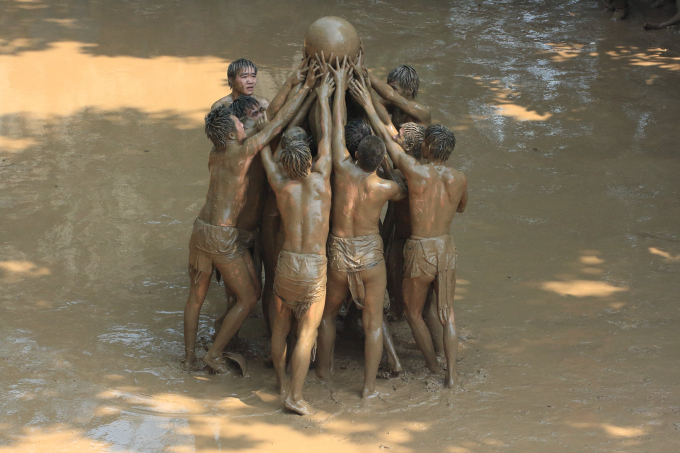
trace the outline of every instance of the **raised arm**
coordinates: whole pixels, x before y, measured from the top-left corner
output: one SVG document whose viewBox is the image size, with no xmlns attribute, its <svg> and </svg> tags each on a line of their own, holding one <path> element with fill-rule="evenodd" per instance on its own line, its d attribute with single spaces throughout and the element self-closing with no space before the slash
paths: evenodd
<svg viewBox="0 0 680 453">
<path fill-rule="evenodd" d="M 286 130 L 291 129 L 289 128 L 300 126 L 304 121 L 307 116 L 310 109 L 313 104 L 317 99 L 317 95 L 316 91 L 311 91 L 298 111 L 295 116 L 290 122 L 286 128 Z"/>
<path fill-rule="evenodd" d="M 429 109 L 424 105 L 415 101 L 409 100 L 405 98 L 396 92 L 387 83 L 380 80 L 374 75 L 369 73 L 370 84 L 381 97 L 391 103 L 402 111 L 416 120 L 416 122 L 427 127 L 431 124 L 431 115 Z"/>
<path fill-rule="evenodd" d="M 260 156 L 270 185 L 275 191 L 283 184 L 285 180 L 285 176 L 279 169 L 272 157 L 271 147 L 267 144 L 261 149 Z"/>
<path fill-rule="evenodd" d="M 291 100 L 286 103 L 273 120 L 266 125 L 263 130 L 245 142 L 246 155 L 249 156 L 256 154 L 277 135 L 281 133 L 284 126 L 286 126 L 300 107 L 311 88 L 316 82 L 318 75 L 309 74 L 300 92 L 294 96 Z"/>
<path fill-rule="evenodd" d="M 386 126 L 380 121 L 373 105 L 367 88 L 362 77 L 361 81 L 355 80 L 350 83 L 350 91 L 355 100 L 363 107 L 376 134 L 381 137 L 386 147 L 388 153 L 397 168 L 403 172 L 407 179 L 414 175 L 419 164 L 416 159 L 406 154 L 403 150 L 392 138 Z"/>
<path fill-rule="evenodd" d="M 330 65 L 327 65 L 329 71 L 331 71 L 335 80 L 336 90 L 333 102 L 333 116 L 332 149 L 333 166 L 341 169 L 343 161 L 351 157 L 346 147 L 344 130 L 346 121 L 346 112 L 345 93 L 347 89 L 349 77 L 349 71 L 351 68 L 347 62 L 347 58 L 345 55 L 342 65 L 336 57 L 337 70 Z"/>
<path fill-rule="evenodd" d="M 390 115 L 385 107 L 382 103 L 380 98 L 376 92 L 372 88 L 368 71 L 363 62 L 363 54 L 361 49 L 356 61 L 353 65 L 355 75 L 355 79 L 360 79 L 363 77 L 367 88 L 371 96 L 371 100 L 378 116 L 382 122 L 388 129 L 392 136 L 398 135 L 398 131 L 391 121 Z"/>
<path fill-rule="evenodd" d="M 322 83 L 315 91 L 318 101 L 317 107 L 321 113 L 321 131 L 320 140 L 318 144 L 318 150 L 317 159 L 313 166 L 312 171 L 320 173 L 327 181 L 330 177 L 332 166 L 332 160 L 330 156 L 331 144 L 331 135 L 333 127 L 329 102 L 329 99 L 335 89 L 335 85 L 333 76 L 330 72 L 326 72 Z"/>
<path fill-rule="evenodd" d="M 288 77 L 279 91 L 267 108 L 267 114 L 269 118 L 274 118 L 283 105 L 285 104 L 292 88 L 305 81 L 306 75 L 309 68 L 309 58 L 305 58 L 298 68 Z"/>
</svg>

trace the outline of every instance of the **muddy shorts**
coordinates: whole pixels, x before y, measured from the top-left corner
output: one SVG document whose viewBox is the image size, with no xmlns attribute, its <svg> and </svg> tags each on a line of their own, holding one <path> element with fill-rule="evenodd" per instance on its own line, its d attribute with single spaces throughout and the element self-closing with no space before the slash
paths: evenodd
<svg viewBox="0 0 680 453">
<path fill-rule="evenodd" d="M 233 227 L 219 226 L 208 224 L 197 218 L 194 223 L 191 237 L 189 245 L 189 274 L 193 283 L 197 283 L 211 276 L 216 264 L 229 263 L 241 257 L 245 249 L 239 240 L 239 233 L 237 229 Z"/>
<path fill-rule="evenodd" d="M 383 244 L 381 236 L 377 234 L 350 238 L 339 238 L 330 234 L 327 246 L 327 253 L 329 261 L 329 267 L 334 270 L 347 273 L 350 291 L 354 301 L 359 308 L 363 308 L 365 299 L 365 289 L 361 274 L 361 271 L 373 268 L 384 261 Z"/>
<path fill-rule="evenodd" d="M 293 313 L 299 319 L 313 303 L 325 302 L 327 277 L 327 259 L 324 255 L 308 254 L 299 254 L 285 251 L 281 251 L 279 255 L 273 287 L 274 292 Z"/>
<path fill-rule="evenodd" d="M 455 270 L 457 251 L 453 240 L 449 234 L 432 238 L 423 238 L 412 236 L 406 242 L 404 248 L 404 278 L 413 278 L 423 275 L 434 276 L 438 284 L 438 307 L 452 306 L 455 287 Z"/>
</svg>

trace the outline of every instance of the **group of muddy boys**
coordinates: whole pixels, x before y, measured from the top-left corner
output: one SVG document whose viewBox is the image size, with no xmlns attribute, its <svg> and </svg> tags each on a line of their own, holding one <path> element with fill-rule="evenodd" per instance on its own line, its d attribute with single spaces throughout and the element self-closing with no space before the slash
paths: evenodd
<svg viewBox="0 0 680 453">
<path fill-rule="evenodd" d="M 189 372 L 206 366 L 216 373 L 227 373 L 226 356 L 243 363 L 243 358 L 223 350 L 261 299 L 267 333 L 271 335 L 271 357 L 284 407 L 301 415 L 315 412 L 301 396 L 314 347 L 316 375 L 324 381 L 332 377 L 337 315 L 350 303 L 360 310 L 365 337 L 363 398 L 376 396 L 375 386 L 384 347 L 387 353 L 389 372 L 396 375 L 402 371 L 384 315 L 390 300 L 397 317 L 405 316 L 431 373 L 443 372 L 439 360 L 445 363 L 445 386 L 455 386 L 458 342 L 453 309 L 455 284 L 456 248 L 449 231 L 455 213 L 464 211 L 467 200 L 466 175 L 445 165 L 455 146 L 454 132 L 440 124 L 431 124 L 430 108 L 415 100 L 420 82 L 415 69 L 405 64 L 394 68 L 384 82 L 367 70 L 362 49 L 355 58 L 306 54 L 271 102 L 254 94 L 257 78 L 256 64 L 244 58 L 230 63 L 227 74 L 232 93 L 214 103 L 205 120 L 205 132 L 213 145 L 209 158 L 210 180 L 205 204 L 195 220 L 189 245 L 190 291 L 184 314 L 185 354 L 180 366 Z M 216 321 L 215 338 L 201 359 L 195 353 L 199 316 L 213 273 L 224 280 L 228 309 Z M 292 376 L 285 373 L 288 359 Z"/>
</svg>

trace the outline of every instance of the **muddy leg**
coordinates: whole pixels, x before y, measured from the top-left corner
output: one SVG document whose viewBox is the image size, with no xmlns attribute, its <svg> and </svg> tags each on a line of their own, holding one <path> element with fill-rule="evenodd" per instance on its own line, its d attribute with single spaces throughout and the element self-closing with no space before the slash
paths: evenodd
<svg viewBox="0 0 680 453">
<path fill-rule="evenodd" d="M 316 367 L 315 370 L 318 377 L 323 380 L 329 380 L 333 366 L 333 355 L 336 332 L 336 318 L 342 304 L 348 293 L 349 289 L 346 273 L 339 272 L 332 269 L 328 269 L 328 275 L 326 299 L 322 317 L 318 329 L 318 337 Z"/>
<path fill-rule="evenodd" d="M 427 295 L 430 287 L 430 283 L 434 280 L 434 276 L 428 276 L 423 275 L 413 278 L 405 278 L 403 282 L 404 293 L 405 311 L 406 318 L 410 326 L 415 340 L 419 348 L 423 354 L 428 368 L 433 373 L 440 371 L 435 352 L 433 342 L 422 315 Z"/>
<path fill-rule="evenodd" d="M 403 250 L 406 239 L 398 238 L 395 233 L 392 239 L 392 242 L 387 260 L 387 272 L 389 273 L 390 287 L 390 294 L 392 306 L 391 309 L 397 319 L 402 319 L 404 315 L 404 307 L 402 281 L 403 281 Z"/>
<path fill-rule="evenodd" d="M 362 271 L 362 276 L 366 293 L 362 318 L 365 335 L 365 356 L 364 385 L 361 398 L 370 398 L 376 396 L 375 384 L 383 347 L 383 310 L 386 282 L 386 271 L 384 261 L 377 266 L 368 270 Z"/>
<path fill-rule="evenodd" d="M 434 289 L 431 286 L 427 299 L 426 305 L 423 312 L 423 317 L 429 331 L 434 346 L 435 352 L 438 357 L 444 357 L 443 329 L 437 315 L 437 308 L 436 297 Z"/>
<path fill-rule="evenodd" d="M 190 289 L 190 293 L 185 306 L 184 317 L 184 329 L 185 353 L 180 365 L 183 370 L 190 371 L 197 368 L 197 360 L 195 352 L 195 345 L 197 337 L 198 323 L 201 308 L 210 285 L 210 279 L 211 275 L 207 275 L 200 281 L 195 284 L 192 277 Z"/>
<path fill-rule="evenodd" d="M 447 388 L 454 388 L 457 378 L 456 365 L 458 346 L 458 337 L 455 325 L 454 310 L 454 292 L 451 292 L 447 301 L 447 308 L 446 313 L 441 321 L 444 331 L 444 348 L 447 364 L 445 384 Z M 453 276 L 453 287 L 455 292 L 455 270 Z M 434 287 L 436 292 L 438 292 L 438 282 L 435 282 Z"/>
<path fill-rule="evenodd" d="M 225 281 L 236 294 L 237 301 L 233 308 L 229 311 L 210 349 L 203 357 L 203 361 L 218 373 L 226 373 L 228 370 L 222 359 L 222 350 L 240 328 L 257 301 L 255 288 L 253 287 L 252 280 L 246 261 L 241 257 L 229 262 L 215 263 Z"/>
<path fill-rule="evenodd" d="M 272 304 L 272 318 L 273 322 L 272 326 L 271 349 L 271 353 L 277 381 L 277 387 L 279 394 L 283 395 L 289 387 L 289 382 L 286 373 L 286 359 L 287 343 L 286 339 L 291 327 L 291 312 L 289 308 L 284 305 L 282 301 L 278 296 L 274 296 L 274 304 Z"/>
<path fill-rule="evenodd" d="M 317 330 L 324 311 L 324 300 L 322 299 L 312 304 L 306 312 L 302 315 L 298 321 L 298 338 L 297 343 L 292 355 L 292 376 L 290 390 L 287 395 L 284 402 L 284 407 L 297 413 L 303 415 L 311 415 L 316 411 L 302 398 L 302 390 L 306 376 L 309 370 L 311 351 L 317 338 Z"/>
<path fill-rule="evenodd" d="M 265 280 L 264 293 L 262 296 L 262 308 L 268 335 L 271 335 L 271 322 L 269 306 L 273 304 L 273 284 L 278 257 L 277 244 L 277 236 L 280 226 L 280 218 L 276 204 L 276 199 L 274 195 L 269 193 L 263 212 L 260 238 L 263 252 L 263 261 L 265 273 Z"/>
<path fill-rule="evenodd" d="M 382 325 L 383 331 L 383 347 L 386 352 L 387 356 L 388 364 L 389 371 L 395 376 L 397 376 L 403 372 L 403 370 L 396 352 L 396 349 L 394 345 L 394 341 L 389 328 L 387 320 L 385 316 L 383 316 L 383 321 Z"/>
</svg>

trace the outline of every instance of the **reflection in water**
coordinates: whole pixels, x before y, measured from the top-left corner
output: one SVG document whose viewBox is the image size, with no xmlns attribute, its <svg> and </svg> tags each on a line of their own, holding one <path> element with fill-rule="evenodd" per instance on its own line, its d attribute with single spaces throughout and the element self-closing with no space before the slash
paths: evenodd
<svg viewBox="0 0 680 453">
<path fill-rule="evenodd" d="M 40 277 L 50 275 L 51 273 L 49 269 L 45 267 L 41 267 L 34 263 L 29 261 L 0 261 L 0 282 L 5 283 L 17 283 L 27 277 L 32 278 Z"/>
<path fill-rule="evenodd" d="M 542 289 L 564 295 L 568 295 L 576 297 L 606 297 L 618 292 L 630 290 L 626 287 L 617 287 L 607 282 L 583 280 L 574 280 L 565 282 L 554 281 L 545 282 L 541 285 Z"/>
</svg>

